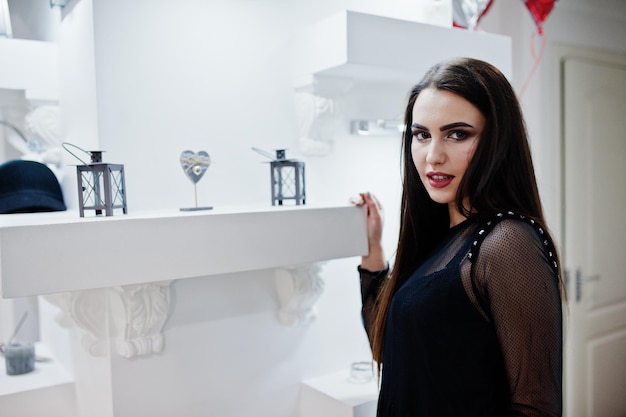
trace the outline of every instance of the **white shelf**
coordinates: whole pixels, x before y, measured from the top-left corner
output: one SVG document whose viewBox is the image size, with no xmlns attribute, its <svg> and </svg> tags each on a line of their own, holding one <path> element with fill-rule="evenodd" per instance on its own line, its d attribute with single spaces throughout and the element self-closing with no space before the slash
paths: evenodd
<svg viewBox="0 0 626 417">
<path fill-rule="evenodd" d="M 343 11 L 304 29 L 295 36 L 292 42 L 294 86 L 299 89 L 340 80 L 354 80 L 411 85 L 415 84 L 430 66 L 442 60 L 454 57 L 467 56 L 485 60 L 495 65 L 509 78 L 512 74 L 511 41 L 509 37 L 457 28 L 449 28 L 349 11 Z"/>
<path fill-rule="evenodd" d="M 5 371 L 4 357 L 0 357 L 0 360 L 4 363 L 0 367 L 3 370 L 0 373 L 0 397 L 5 397 L 11 395 L 33 390 L 49 388 L 64 385 L 73 385 L 74 381 L 73 377 L 53 358 L 50 351 L 44 344 L 36 343 L 35 348 L 36 356 L 46 358 L 48 361 L 36 362 L 34 371 L 26 374 L 8 376 Z"/>
<path fill-rule="evenodd" d="M 79 217 L 77 212 L 38 213 L 0 215 L 0 275 L 3 298 L 10 298 L 136 284 L 142 284 L 211 275 L 308 264 L 332 259 L 364 255 L 367 251 L 366 214 L 363 208 L 348 205 L 335 207 L 292 206 L 231 209 L 191 212 L 151 212 L 105 217 Z"/>
<path fill-rule="evenodd" d="M 0 38 L 0 55 L 2 63 L 0 67 L 0 90 L 10 90 L 23 91 L 26 98 L 30 100 L 58 101 L 59 67 L 57 45 L 51 42 L 5 38 Z"/>
<path fill-rule="evenodd" d="M 26 374 L 10 376 L 6 374 L 3 363 L 0 368 L 0 415 L 6 415 L 26 417 L 37 417 L 41 415 L 41 404 L 45 405 L 46 416 L 55 417 L 75 417 L 75 382 L 73 377 L 51 354 L 48 348 L 43 343 L 38 343 L 34 346 L 37 357 L 45 357 L 50 360 L 46 362 L 36 362 L 34 371 Z M 1 362 L 5 362 L 4 358 L 0 357 Z M 10 414 L 3 414 L 9 410 Z"/>
<path fill-rule="evenodd" d="M 378 386 L 375 378 L 368 382 L 362 383 L 355 383 L 350 381 L 349 372 L 345 371 L 310 379 L 302 382 L 300 397 L 300 412 L 299 417 L 316 417 L 320 416 L 331 417 L 375 417 L 378 398 Z"/>
</svg>

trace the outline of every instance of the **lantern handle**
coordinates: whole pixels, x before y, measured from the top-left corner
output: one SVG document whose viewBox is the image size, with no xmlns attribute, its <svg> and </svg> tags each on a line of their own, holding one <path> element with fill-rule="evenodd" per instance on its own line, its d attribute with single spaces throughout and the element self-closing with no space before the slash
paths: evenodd
<svg viewBox="0 0 626 417">
<path fill-rule="evenodd" d="M 252 150 L 258 153 L 263 156 L 267 157 L 268 159 L 275 160 L 275 155 L 271 154 L 271 153 L 259 148 L 253 147 L 251 147 Z"/>
<path fill-rule="evenodd" d="M 272 161 L 287 162 L 291 161 L 290 159 L 286 159 L 285 156 L 285 149 L 276 149 L 275 151 L 275 155 L 269 152 L 259 148 L 253 147 L 251 149 L 256 152 L 272 160 Z"/>
<path fill-rule="evenodd" d="M 88 165 L 89 164 L 85 162 L 74 153 L 67 148 L 66 145 L 68 145 L 77 149 L 91 156 L 91 153 L 83 149 L 76 145 L 72 144 L 68 142 L 62 142 L 62 147 L 69 153 L 77 159 L 84 165 Z"/>
</svg>

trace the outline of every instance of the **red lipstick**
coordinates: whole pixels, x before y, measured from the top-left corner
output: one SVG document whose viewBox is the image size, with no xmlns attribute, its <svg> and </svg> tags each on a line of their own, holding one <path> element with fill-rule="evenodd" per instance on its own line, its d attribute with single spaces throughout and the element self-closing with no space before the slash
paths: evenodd
<svg viewBox="0 0 626 417">
<path fill-rule="evenodd" d="M 427 175 L 428 181 L 431 186 L 435 188 L 443 188 L 450 184 L 455 176 L 444 173 L 438 172 L 428 172 Z"/>
</svg>

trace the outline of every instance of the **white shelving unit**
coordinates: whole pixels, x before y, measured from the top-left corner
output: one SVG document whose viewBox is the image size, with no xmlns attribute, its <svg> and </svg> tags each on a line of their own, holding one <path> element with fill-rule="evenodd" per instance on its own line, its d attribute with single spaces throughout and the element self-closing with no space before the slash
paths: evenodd
<svg viewBox="0 0 626 417">
<path fill-rule="evenodd" d="M 398 84 L 409 86 L 414 85 L 430 66 L 444 59 L 463 56 L 478 58 L 494 64 L 510 79 L 512 72 L 511 38 L 505 36 L 456 28 L 450 28 L 350 11 L 344 11 L 303 29 L 294 37 L 292 45 L 294 88 L 299 89 L 314 89 L 352 80 L 381 83 Z"/>
<path fill-rule="evenodd" d="M 54 102 L 58 101 L 59 70 L 57 44 L 49 42 L 19 39 L 0 38 L 0 55 L 2 63 L 0 67 L 0 95 L 4 89 L 23 92 L 26 99 L 33 101 L 39 101 Z"/>
<path fill-rule="evenodd" d="M 3 107 L 14 108 L 24 111 L 31 105 L 57 104 L 59 94 L 59 69 L 57 44 L 50 42 L 0 37 L 0 114 Z M 36 355 L 50 359 L 42 362 L 36 362 L 34 371 L 27 374 L 11 376 L 6 375 L 4 357 L 0 356 L 0 410 L 25 417 L 35 417 L 41 414 L 41 404 L 46 404 L 46 415 L 52 417 L 75 417 L 75 393 L 74 378 L 51 353 L 44 343 L 36 343 Z M 11 306 L 14 300 L 1 300 Z M 0 133 L 0 140 L 4 141 L 4 137 Z M 0 225 L 4 215 L 0 215 Z"/>
</svg>

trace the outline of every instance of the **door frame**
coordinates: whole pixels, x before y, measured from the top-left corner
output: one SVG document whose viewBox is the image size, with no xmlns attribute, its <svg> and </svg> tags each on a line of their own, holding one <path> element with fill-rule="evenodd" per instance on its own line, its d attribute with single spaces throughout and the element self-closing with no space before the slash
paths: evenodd
<svg viewBox="0 0 626 417">
<path fill-rule="evenodd" d="M 565 257 L 567 242 L 565 223 L 566 219 L 565 196 L 565 148 L 566 144 L 565 131 L 564 102 L 564 78 L 562 62 L 567 58 L 574 58 L 592 61 L 601 61 L 609 64 L 613 63 L 623 65 L 626 60 L 626 53 L 619 51 L 555 43 L 551 48 L 550 74 L 547 78 L 552 88 L 552 93 L 551 97 L 552 107 L 551 111 L 554 116 L 551 122 L 552 127 L 544 130 L 544 132 L 552 132 L 557 139 L 555 152 L 554 165 L 552 172 L 556 177 L 555 184 L 558 196 L 555 202 L 556 222 L 554 229 L 555 238 L 559 247 L 559 251 L 562 256 L 562 268 L 564 272 L 568 270 L 568 261 Z M 574 297 L 575 283 L 573 279 L 567 279 L 564 273 L 564 282 L 567 300 L 564 304 L 564 341 L 563 396 L 564 416 L 567 416 L 571 403 L 567 398 L 568 389 L 567 382 L 568 356 L 569 345 L 567 341 L 570 325 L 570 310 L 568 306 L 575 301 Z"/>
</svg>

